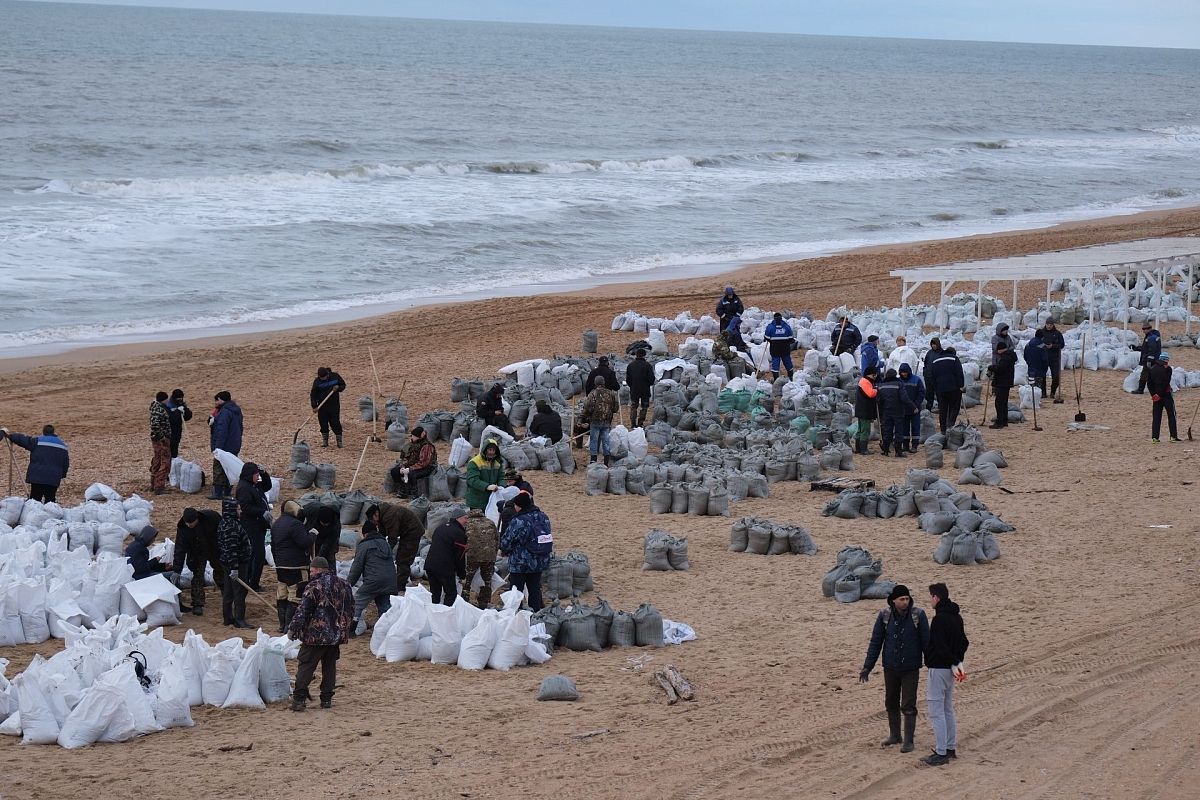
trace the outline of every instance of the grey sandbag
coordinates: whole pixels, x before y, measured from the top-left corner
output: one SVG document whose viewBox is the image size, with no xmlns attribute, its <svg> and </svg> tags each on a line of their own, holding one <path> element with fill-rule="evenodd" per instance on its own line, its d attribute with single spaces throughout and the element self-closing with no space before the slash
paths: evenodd
<svg viewBox="0 0 1200 800">
<path fill-rule="evenodd" d="M 841 459 L 841 454 L 835 445 L 828 445 L 822 451 L 818 459 L 819 464 L 822 469 L 830 471 L 835 471 L 840 469 Z"/>
<path fill-rule="evenodd" d="M 387 431 L 386 449 L 392 452 L 402 452 L 406 450 L 409 443 L 407 433 L 402 429 L 394 429 L 389 427 Z"/>
<path fill-rule="evenodd" d="M 915 492 L 914 499 L 917 513 L 923 514 L 936 512 L 940 507 L 940 499 L 936 490 L 928 489 Z"/>
<path fill-rule="evenodd" d="M 998 450 L 987 450 L 978 454 L 972 465 L 977 467 L 986 463 L 992 464 L 998 468 L 1008 468 L 1008 463 L 1002 452 Z"/>
<path fill-rule="evenodd" d="M 976 447 L 972 444 L 965 444 L 956 451 L 955 462 L 955 468 L 960 469 L 968 468 L 972 466 L 978 452 Z"/>
<path fill-rule="evenodd" d="M 765 473 L 768 483 L 773 483 L 786 480 L 789 472 L 787 462 L 776 458 L 768 458 L 765 465 Z"/>
<path fill-rule="evenodd" d="M 440 438 L 440 422 L 437 417 L 433 412 L 428 412 L 419 418 L 418 423 L 426 432 L 427 436 L 431 442 L 437 442 Z"/>
<path fill-rule="evenodd" d="M 688 486 L 683 483 L 672 483 L 672 496 L 671 513 L 684 514 L 688 513 L 688 505 L 689 501 L 688 492 Z"/>
<path fill-rule="evenodd" d="M 864 495 L 860 514 L 865 518 L 878 518 L 878 493 L 874 492 L 866 492 Z"/>
<path fill-rule="evenodd" d="M 627 469 L 625 479 L 625 493 L 630 495 L 645 496 L 647 493 L 646 485 L 644 481 L 643 470 L 640 468 Z M 612 481 L 611 472 L 610 473 L 610 485 Z"/>
<path fill-rule="evenodd" d="M 838 507 L 833 516 L 844 519 L 853 519 L 858 518 L 865 498 L 863 492 L 851 490 L 847 490 L 840 495 Z"/>
<path fill-rule="evenodd" d="M 591 651 L 600 652 L 602 648 L 596 634 L 596 625 L 591 613 L 577 605 L 572 611 L 566 614 L 561 623 L 558 636 L 559 644 L 565 648 L 574 651 Z"/>
<path fill-rule="evenodd" d="M 959 511 L 955 519 L 955 525 L 965 532 L 974 532 L 978 530 L 984 518 L 977 512 L 969 510 Z"/>
<path fill-rule="evenodd" d="M 565 474 L 573 474 L 577 467 L 576 463 L 568 438 L 564 438 L 554 445 L 554 451 L 558 455 L 561 472 Z"/>
<path fill-rule="evenodd" d="M 729 501 L 737 501 L 745 499 L 748 495 L 749 491 L 749 481 L 746 475 L 740 472 L 729 473 L 726 479 L 726 485 Z M 710 514 L 713 501 L 710 495 Z"/>
<path fill-rule="evenodd" d="M 748 542 L 745 552 L 761 555 L 766 555 L 769 551 L 772 539 L 772 533 L 771 529 L 767 524 L 757 523 L 751 525 L 748 531 Z"/>
<path fill-rule="evenodd" d="M 882 581 L 875 581 L 867 586 L 862 588 L 860 592 L 860 599 L 886 600 L 891 592 L 896 587 L 896 581 L 884 580 Z"/>
<path fill-rule="evenodd" d="M 930 469 L 940 469 L 944 467 L 944 450 L 941 446 L 931 442 L 926 442 L 925 446 L 926 458 L 926 467 Z"/>
<path fill-rule="evenodd" d="M 429 498 L 432 502 L 444 502 L 452 499 L 452 494 L 449 488 L 447 475 L 444 467 L 439 466 L 428 476 Z"/>
<path fill-rule="evenodd" d="M 969 467 L 963 470 L 957 482 L 960 485 L 982 485 L 983 481 L 982 480 L 974 468 Z"/>
<path fill-rule="evenodd" d="M 369 396 L 361 396 L 358 401 L 360 416 L 362 421 L 373 421 L 376 413 L 374 399 Z"/>
<path fill-rule="evenodd" d="M 858 577 L 853 574 L 848 574 L 837 580 L 834 586 L 834 592 L 833 596 L 836 601 L 840 603 L 850 603 L 858 601 L 861 595 L 861 583 Z"/>
<path fill-rule="evenodd" d="M 586 471 L 584 487 L 585 493 L 589 496 L 598 496 L 606 493 L 608 486 L 608 468 L 598 462 L 594 462 L 589 465 Z"/>
<path fill-rule="evenodd" d="M 942 511 L 924 513 L 920 515 L 919 520 L 920 529 L 927 533 L 938 535 L 945 533 L 951 529 L 955 523 L 956 515 L 950 512 Z"/>
<path fill-rule="evenodd" d="M 597 641 L 602 649 L 610 646 L 611 628 L 612 622 L 615 616 L 613 609 L 602 597 L 598 603 L 591 611 L 591 615 L 595 628 Z"/>
<path fill-rule="evenodd" d="M 424 525 L 430 506 L 430 499 L 423 497 L 418 497 L 409 501 L 407 504 L 408 509 L 414 513 Z"/>
<path fill-rule="evenodd" d="M 861 588 L 864 588 L 874 582 L 882 573 L 882 563 L 881 559 L 876 559 L 870 563 L 861 565 L 854 567 L 851 571 L 860 581 Z"/>
<path fill-rule="evenodd" d="M 548 594 L 553 598 L 570 598 L 574 596 L 574 566 L 564 558 L 552 558 L 543 575 L 543 579 L 547 586 Z"/>
<path fill-rule="evenodd" d="M 668 539 L 668 560 L 672 569 L 679 571 L 686 571 L 690 569 L 690 564 L 688 552 L 688 541 L 687 537 L 675 537 L 673 536 Z"/>
<path fill-rule="evenodd" d="M 984 485 L 993 486 L 1000 485 L 1003 481 L 1003 476 L 996 464 L 989 462 L 985 462 L 972 468 L 974 472 L 979 478 Z"/>
<path fill-rule="evenodd" d="M 779 528 L 775 528 L 771 530 L 771 539 L 768 546 L 767 555 L 780 555 L 789 553 L 791 548 L 789 532 L 785 529 Z"/>
<path fill-rule="evenodd" d="M 305 489 L 310 488 L 314 484 L 317 474 L 317 466 L 310 463 L 300 463 L 295 466 L 295 471 L 293 476 L 292 485 L 292 489 Z"/>
<path fill-rule="evenodd" d="M 915 492 L 911 490 L 905 491 L 898 488 L 895 496 L 897 504 L 896 510 L 893 516 L 898 517 L 916 516 L 918 512 L 915 497 Z"/>
<path fill-rule="evenodd" d="M 582 339 L 582 352 L 595 354 L 598 350 L 598 334 L 595 330 L 589 329 L 583 332 Z"/>
<path fill-rule="evenodd" d="M 757 498 L 765 498 L 769 496 L 769 484 L 764 475 L 758 474 L 747 474 L 749 488 L 748 493 L 748 497 Z"/>
<path fill-rule="evenodd" d="M 537 697 L 537 701 L 574 701 L 580 699 L 575 683 L 569 677 L 559 674 L 547 676 L 542 680 Z"/>
<path fill-rule="evenodd" d="M 803 555 L 814 555 L 818 552 L 818 548 L 808 531 L 801 527 L 791 527 L 789 534 L 789 549 L 792 554 Z"/>
<path fill-rule="evenodd" d="M 921 469 L 911 468 L 906 471 L 905 480 L 905 484 L 917 491 L 925 490 L 930 484 L 938 480 L 939 476 L 934 472 L 928 469 Z"/>
<path fill-rule="evenodd" d="M 1001 555 L 999 543 L 991 532 L 982 532 L 978 537 L 980 540 L 983 552 L 986 560 L 991 561 L 998 559 Z"/>
<path fill-rule="evenodd" d="M 729 550 L 733 552 L 745 552 L 749 542 L 749 533 L 750 525 L 747 518 L 742 518 L 732 523 L 731 530 Z"/>
<path fill-rule="evenodd" d="M 555 601 L 533 614 L 530 620 L 530 624 L 542 623 L 545 627 L 549 640 L 546 644 L 547 650 L 552 650 L 557 641 L 563 614 L 561 606 Z"/>
<path fill-rule="evenodd" d="M 335 487 L 336 481 L 336 467 L 332 464 L 324 463 L 316 465 L 316 471 L 314 481 L 314 485 L 318 488 L 327 490 L 331 490 Z"/>
<path fill-rule="evenodd" d="M 635 623 L 635 634 L 637 646 L 661 647 L 664 643 L 663 636 L 663 619 L 659 611 L 652 605 L 648 603 L 642 603 L 632 615 Z"/>
<path fill-rule="evenodd" d="M 998 517 L 989 517 L 981 522 L 980 530 L 989 533 L 1002 533 L 1011 532 L 1016 529 L 1012 526 Z"/>
<path fill-rule="evenodd" d="M 826 573 L 822 580 L 822 594 L 826 597 L 833 598 L 836 584 L 842 578 L 851 573 L 844 565 L 839 564 Z"/>
<path fill-rule="evenodd" d="M 941 535 L 938 543 L 933 552 L 933 559 L 936 563 L 944 565 L 949 562 L 956 535 L 948 532 Z"/>
<path fill-rule="evenodd" d="M 561 471 L 561 462 L 555 449 L 551 447 L 536 448 L 531 445 L 529 449 L 533 451 L 535 456 L 537 466 L 544 471 L 551 474 L 556 474 Z M 528 452 L 526 452 L 526 458 L 528 459 Z M 521 450 L 525 451 L 524 446 Z"/>
<path fill-rule="evenodd" d="M 511 404 L 509 415 L 510 424 L 515 427 L 525 427 L 529 419 L 532 403 L 528 400 L 522 399 L 518 399 Z"/>
<path fill-rule="evenodd" d="M 609 644 L 613 647 L 633 647 L 637 645 L 636 632 L 636 626 L 633 615 L 628 612 L 616 611 L 613 616 L 609 634 Z"/>
<path fill-rule="evenodd" d="M 669 571 L 673 569 L 668 556 L 670 533 L 655 528 L 645 535 L 643 545 L 643 563 L 641 569 L 645 571 Z"/>
<path fill-rule="evenodd" d="M 536 464 L 530 464 L 527 459 L 524 451 L 520 445 L 514 444 L 500 445 L 500 454 L 503 460 L 507 462 L 512 469 L 519 471 L 534 468 Z"/>
<path fill-rule="evenodd" d="M 796 458 L 797 474 L 797 479 L 800 480 L 810 481 L 819 479 L 821 472 L 821 466 L 816 457 L 811 454 L 806 453 Z"/>
<path fill-rule="evenodd" d="M 853 459 L 853 451 L 848 445 L 844 443 L 839 443 L 838 448 L 841 454 L 841 459 L 839 469 L 843 471 L 851 471 L 855 469 Z"/>
<path fill-rule="evenodd" d="M 291 453 L 289 469 L 293 470 L 299 465 L 309 462 L 310 458 L 310 451 L 308 443 L 302 440 L 294 444 L 291 449 Z M 299 488 L 308 488 L 306 487 L 296 487 Z"/>
<path fill-rule="evenodd" d="M 715 485 L 709 492 L 707 507 L 707 515 L 714 516 L 729 516 L 729 502 L 730 498 L 729 493 L 726 489 Z"/>
<path fill-rule="evenodd" d="M 709 488 L 701 484 L 692 484 L 687 487 L 688 505 L 687 515 L 696 515 L 703 516 L 708 514 L 708 503 L 710 492 Z"/>
<path fill-rule="evenodd" d="M 342 525 L 356 525 L 361 517 L 365 504 L 368 499 L 367 494 L 357 489 L 344 496 L 340 512 L 340 521 Z"/>
<path fill-rule="evenodd" d="M 468 400 L 468 385 L 466 381 L 456 377 L 451 379 L 450 398 L 451 403 L 459 403 Z"/>
<path fill-rule="evenodd" d="M 614 466 L 608 469 L 607 482 L 607 491 L 612 494 L 619 495 L 624 495 L 627 493 L 626 484 L 628 469 L 622 466 Z"/>
<path fill-rule="evenodd" d="M 879 518 L 886 519 L 894 517 L 898 508 L 898 504 L 894 495 L 885 492 L 877 496 L 877 515 Z"/>
<path fill-rule="evenodd" d="M 653 485 L 649 491 L 650 507 L 651 513 L 656 514 L 665 514 L 671 512 L 672 498 L 672 486 L 668 483 L 661 483 Z"/>
<path fill-rule="evenodd" d="M 975 534 L 965 533 L 960 533 L 954 540 L 950 556 L 950 563 L 960 566 L 974 565 L 976 561 L 976 553 L 977 543 Z"/>
</svg>

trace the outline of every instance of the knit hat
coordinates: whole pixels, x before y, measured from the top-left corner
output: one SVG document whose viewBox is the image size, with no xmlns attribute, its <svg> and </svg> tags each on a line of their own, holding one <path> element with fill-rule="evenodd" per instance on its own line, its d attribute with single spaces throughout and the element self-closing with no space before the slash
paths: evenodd
<svg viewBox="0 0 1200 800">
<path fill-rule="evenodd" d="M 876 335 L 872 334 L 867 337 L 867 341 L 870 343 L 877 342 L 880 338 Z"/>
<path fill-rule="evenodd" d="M 1163 362 L 1168 362 L 1170 359 L 1169 353 L 1163 352 L 1157 358 L 1158 361 Z"/>
<path fill-rule="evenodd" d="M 605 387 L 606 383 L 604 376 L 599 375 L 595 377 L 594 383 L 594 387 L 602 388 Z"/>
<path fill-rule="evenodd" d="M 198 512 L 194 507 L 189 507 L 184 509 L 181 520 L 184 523 L 189 525 L 198 520 Z"/>
<path fill-rule="evenodd" d="M 226 402 L 230 402 L 232 399 L 231 395 L 229 391 L 221 391 L 214 396 L 214 400 L 219 401 Z"/>
<path fill-rule="evenodd" d="M 425 434 L 425 431 L 423 427 L 418 425 L 410 431 L 410 435 L 419 438 L 423 438 Z"/>
<path fill-rule="evenodd" d="M 310 569 L 319 569 L 330 570 L 330 564 L 326 558 L 320 556 L 313 558 L 309 565 Z"/>
<path fill-rule="evenodd" d="M 513 500 L 514 505 L 521 510 L 525 510 L 529 508 L 533 505 L 533 499 L 531 495 L 526 492 L 520 492 Z"/>
<path fill-rule="evenodd" d="M 1153 326 L 1150 322 L 1147 321 L 1142 324 L 1142 330 L 1151 330 Z"/>
<path fill-rule="evenodd" d="M 912 598 L 908 587 L 902 584 L 897 584 L 888 595 L 887 600 L 888 604 L 892 605 L 897 598 L 904 597 Z"/>
<path fill-rule="evenodd" d="M 517 470 L 513 469 L 508 469 L 504 474 L 504 480 L 508 481 L 512 481 L 516 482 L 521 480 L 521 475 Z"/>
</svg>

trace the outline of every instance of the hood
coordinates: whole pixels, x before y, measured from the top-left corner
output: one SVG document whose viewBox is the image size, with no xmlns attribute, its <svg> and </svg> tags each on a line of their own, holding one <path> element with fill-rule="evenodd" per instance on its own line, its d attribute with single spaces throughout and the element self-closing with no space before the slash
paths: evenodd
<svg viewBox="0 0 1200 800">
<path fill-rule="evenodd" d="M 239 476 L 243 480 L 249 480 L 252 478 L 253 474 L 260 471 L 260 469 L 256 463 L 252 462 L 245 462 Z"/>
<path fill-rule="evenodd" d="M 296 518 L 300 518 L 302 511 L 300 504 L 294 500 L 289 500 L 284 502 L 281 510 L 283 514 Z"/>
<path fill-rule="evenodd" d="M 233 400 L 227 400 L 221 406 L 221 410 L 235 415 L 236 416 L 241 417 L 242 413 L 239 405 Z"/>
<path fill-rule="evenodd" d="M 498 441 L 494 439 L 488 439 L 483 445 L 480 450 L 479 457 L 483 460 L 494 460 L 500 458 L 500 446 Z M 490 458 L 486 455 L 489 448 L 495 448 L 495 457 Z"/>
<path fill-rule="evenodd" d="M 906 362 L 901 363 L 897 371 L 897 375 L 903 379 L 906 372 L 910 377 L 912 374 L 912 370 L 910 365 Z"/>
<path fill-rule="evenodd" d="M 959 615 L 960 611 L 960 608 L 957 603 L 947 599 L 943 601 L 939 601 L 935 610 L 938 615 L 944 614 Z"/>
<path fill-rule="evenodd" d="M 492 385 L 489 391 L 490 395 L 497 396 L 502 395 L 504 391 L 504 386 L 497 382 Z"/>
<path fill-rule="evenodd" d="M 136 537 L 137 541 L 147 546 L 152 543 L 158 534 L 158 530 L 154 526 L 148 525 L 143 527 Z"/>
<path fill-rule="evenodd" d="M 724 297 L 730 297 L 735 296 L 735 292 L 734 287 L 728 286 L 724 288 Z"/>
</svg>

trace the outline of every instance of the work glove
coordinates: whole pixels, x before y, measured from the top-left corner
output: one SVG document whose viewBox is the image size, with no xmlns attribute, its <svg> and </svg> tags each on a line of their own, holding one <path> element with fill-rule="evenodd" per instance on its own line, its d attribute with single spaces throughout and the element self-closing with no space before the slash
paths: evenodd
<svg viewBox="0 0 1200 800">
<path fill-rule="evenodd" d="M 238 570 L 234 569 L 229 571 L 229 575 L 230 579 L 236 582 L 239 578 L 239 574 Z"/>
<path fill-rule="evenodd" d="M 498 489 L 497 485 L 492 484 L 487 486 L 486 489 L 489 492 L 494 492 Z"/>
<path fill-rule="evenodd" d="M 864 684 L 868 682 L 869 678 L 869 671 L 864 670 L 859 673 L 859 683 Z"/>
</svg>

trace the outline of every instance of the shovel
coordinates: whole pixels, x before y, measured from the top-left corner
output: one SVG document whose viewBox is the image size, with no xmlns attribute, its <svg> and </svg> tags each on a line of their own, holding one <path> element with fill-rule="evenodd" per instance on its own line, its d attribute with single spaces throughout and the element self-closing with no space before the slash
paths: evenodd
<svg viewBox="0 0 1200 800">
<path fill-rule="evenodd" d="M 1033 431 L 1040 432 L 1044 430 L 1038 425 L 1037 416 L 1037 404 L 1038 398 L 1037 387 L 1035 384 L 1035 379 L 1031 377 L 1028 380 L 1031 390 L 1031 399 L 1033 414 Z"/>
<path fill-rule="evenodd" d="M 1196 419 L 1197 413 L 1200 409 L 1200 401 L 1198 401 L 1194 411 L 1187 430 L 1187 439 L 1190 441 L 1194 441 L 1192 429 Z M 10 494 L 11 492 L 11 452 L 10 454 Z M 11 449 L 11 443 L 10 445 L 10 451 Z"/>
<path fill-rule="evenodd" d="M 302 425 L 298 428 L 293 437 L 293 444 L 294 446 L 297 442 L 299 434 L 303 429 L 318 413 L 320 409 L 337 391 L 336 387 L 331 390 L 312 412 Z"/>
</svg>

